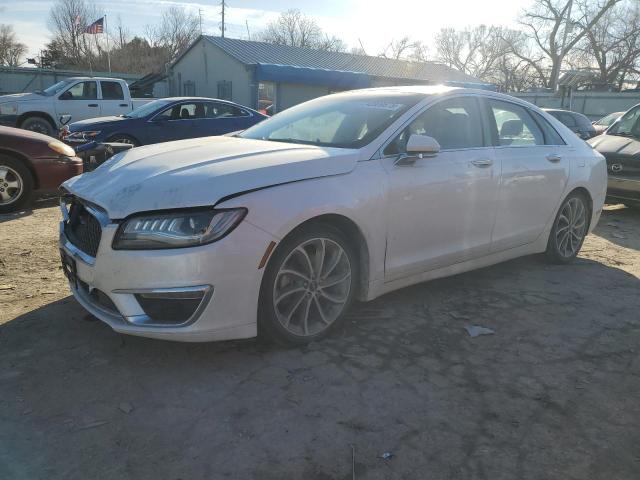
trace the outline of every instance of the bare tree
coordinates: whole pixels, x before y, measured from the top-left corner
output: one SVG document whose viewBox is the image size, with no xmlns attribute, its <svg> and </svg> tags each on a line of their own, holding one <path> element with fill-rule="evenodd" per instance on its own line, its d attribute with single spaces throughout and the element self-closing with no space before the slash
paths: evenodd
<svg viewBox="0 0 640 480">
<path fill-rule="evenodd" d="M 594 63 L 598 72 L 600 85 L 614 85 L 620 88 L 625 81 L 627 75 L 640 67 L 640 3 L 629 2 L 617 6 L 609 11 L 591 28 L 586 31 L 586 39 L 577 46 L 583 63 Z M 584 18 L 588 19 L 590 11 L 586 13 Z"/>
<path fill-rule="evenodd" d="M 167 52 L 168 61 L 172 60 L 187 48 L 194 40 L 198 38 L 200 32 L 199 25 L 199 16 L 186 9 L 176 6 L 172 6 L 163 12 L 160 24 L 156 26 L 147 26 L 147 35 L 150 46 L 164 48 Z"/>
<path fill-rule="evenodd" d="M 563 61 L 567 55 L 599 21 L 609 10 L 622 0 L 534 0 L 533 6 L 524 12 L 520 20 L 528 37 L 544 55 L 544 59 L 550 64 L 550 72 L 545 82 L 547 87 L 554 89 L 556 88 Z M 535 68 L 536 59 L 527 57 L 524 53 L 520 52 L 521 58 L 527 61 Z M 587 19 L 586 11 L 593 12 Z"/>
<path fill-rule="evenodd" d="M 426 61 L 428 56 L 428 49 L 422 42 L 411 39 L 408 35 L 397 40 L 392 39 L 388 46 L 379 55 L 380 57 L 396 59 L 397 60 L 401 59 L 415 61 Z"/>
<path fill-rule="evenodd" d="M 459 30 L 448 28 L 442 29 L 436 36 L 436 43 L 438 59 L 449 66 L 481 79 L 488 80 L 495 76 L 499 61 L 510 52 L 510 44 L 507 38 L 512 38 L 512 33 L 501 27 L 480 25 L 476 27 Z"/>
<path fill-rule="evenodd" d="M 53 34 L 55 43 L 70 61 L 80 66 L 86 66 L 91 63 L 94 48 L 97 43 L 98 39 L 94 38 L 93 40 L 84 34 L 85 28 L 99 17 L 95 5 L 90 5 L 84 0 L 57 0 L 50 10 L 49 17 L 49 27 Z"/>
<path fill-rule="evenodd" d="M 346 50 L 346 44 L 339 38 L 325 34 L 316 21 L 312 18 L 306 16 L 299 9 L 291 9 L 281 14 L 277 19 L 267 24 L 266 28 L 258 35 L 258 39 L 265 42 L 298 47 L 341 52 Z"/>
<path fill-rule="evenodd" d="M 26 54 L 27 50 L 26 45 L 17 41 L 15 33 L 11 25 L 0 24 L 0 65 L 7 66 L 17 66 L 19 63 L 21 58 Z"/>
</svg>

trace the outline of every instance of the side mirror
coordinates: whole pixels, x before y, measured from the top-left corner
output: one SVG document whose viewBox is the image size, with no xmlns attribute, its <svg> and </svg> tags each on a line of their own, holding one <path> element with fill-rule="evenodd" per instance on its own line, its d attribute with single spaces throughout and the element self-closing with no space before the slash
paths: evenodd
<svg viewBox="0 0 640 480">
<path fill-rule="evenodd" d="M 58 97 L 59 99 L 60 100 L 69 100 L 73 98 L 72 95 L 72 93 L 68 90 L 64 92 Z"/>
<path fill-rule="evenodd" d="M 68 114 L 64 114 L 59 117 L 59 122 L 60 120 L 61 125 L 65 125 L 69 123 L 72 117 L 72 116 Z"/>
<path fill-rule="evenodd" d="M 440 152 L 440 144 L 432 137 L 424 135 L 412 134 L 409 138 L 406 148 L 406 153 L 399 156 L 395 163 L 397 165 L 412 165 L 419 159 L 426 157 L 434 157 Z"/>
</svg>

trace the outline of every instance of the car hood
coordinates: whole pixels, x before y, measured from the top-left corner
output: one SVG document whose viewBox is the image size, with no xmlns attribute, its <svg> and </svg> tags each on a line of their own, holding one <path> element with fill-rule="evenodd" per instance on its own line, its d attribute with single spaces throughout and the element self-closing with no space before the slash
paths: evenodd
<svg viewBox="0 0 640 480">
<path fill-rule="evenodd" d="M 33 93 L 20 93 L 14 94 L 4 95 L 0 96 L 0 103 L 3 103 L 15 101 L 20 101 L 41 100 L 47 97 Z"/>
<path fill-rule="evenodd" d="M 159 144 L 136 148 L 115 156 L 93 171 L 71 179 L 64 183 L 63 187 L 70 192 L 105 209 L 111 219 L 121 219 L 137 212 L 213 205 L 228 196 L 265 187 L 307 179 L 348 173 L 354 169 L 358 158 L 359 151 L 227 137 L 207 137 Z"/>
<path fill-rule="evenodd" d="M 126 120 L 131 120 L 126 118 L 118 116 L 107 116 L 105 117 L 93 118 L 77 121 L 70 124 L 69 125 L 70 132 L 87 130 L 89 128 L 102 127 L 119 122 Z"/>
<path fill-rule="evenodd" d="M 640 157 L 640 140 L 629 137 L 603 134 L 588 141 L 588 143 L 601 154 L 612 157 Z"/>
</svg>

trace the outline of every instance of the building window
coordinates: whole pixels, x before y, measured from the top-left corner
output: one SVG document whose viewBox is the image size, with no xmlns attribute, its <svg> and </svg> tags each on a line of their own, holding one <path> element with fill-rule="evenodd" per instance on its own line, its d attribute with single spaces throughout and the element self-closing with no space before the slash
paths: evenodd
<svg viewBox="0 0 640 480">
<path fill-rule="evenodd" d="M 217 98 L 232 101 L 232 81 L 218 81 L 217 84 Z"/>
<path fill-rule="evenodd" d="M 185 82 L 184 83 L 184 96 L 194 96 L 196 95 L 195 84 L 193 81 L 187 81 Z"/>
<path fill-rule="evenodd" d="M 272 115 L 276 113 L 276 84 L 272 82 L 260 82 L 258 86 L 258 110 L 262 113 L 268 115 Z"/>
</svg>

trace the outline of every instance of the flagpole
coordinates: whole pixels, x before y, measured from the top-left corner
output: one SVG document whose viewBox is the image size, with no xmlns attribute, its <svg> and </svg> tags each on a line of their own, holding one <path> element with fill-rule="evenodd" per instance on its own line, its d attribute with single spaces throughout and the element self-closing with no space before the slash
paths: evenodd
<svg viewBox="0 0 640 480">
<path fill-rule="evenodd" d="M 110 74 L 111 72 L 110 53 L 109 44 L 109 40 L 107 26 L 107 15 L 105 12 L 104 19 L 104 29 L 106 37 L 107 48 L 108 68 Z"/>
</svg>

